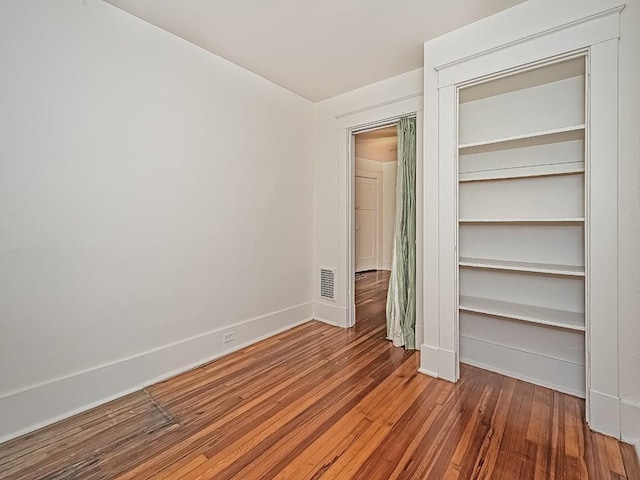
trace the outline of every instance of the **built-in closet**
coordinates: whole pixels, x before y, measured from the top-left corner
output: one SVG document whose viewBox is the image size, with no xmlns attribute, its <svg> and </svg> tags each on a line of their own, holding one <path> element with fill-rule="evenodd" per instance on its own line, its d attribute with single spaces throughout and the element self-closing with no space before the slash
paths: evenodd
<svg viewBox="0 0 640 480">
<path fill-rule="evenodd" d="M 585 394 L 585 56 L 578 56 L 459 89 L 458 98 L 458 216 L 459 344 L 461 362 L 508 374 L 579 396 Z"/>
<path fill-rule="evenodd" d="M 620 437 L 623 406 L 619 395 L 618 264 L 618 202 L 618 51 L 620 6 L 595 7 L 579 15 L 553 18 L 537 13 L 526 19 L 527 33 L 505 20 L 482 32 L 488 41 L 472 47 L 463 31 L 443 41 L 425 43 L 425 241 L 424 342 L 421 348 L 421 371 L 456 382 L 464 372 L 462 362 L 586 398 L 586 417 L 591 429 Z"/>
</svg>

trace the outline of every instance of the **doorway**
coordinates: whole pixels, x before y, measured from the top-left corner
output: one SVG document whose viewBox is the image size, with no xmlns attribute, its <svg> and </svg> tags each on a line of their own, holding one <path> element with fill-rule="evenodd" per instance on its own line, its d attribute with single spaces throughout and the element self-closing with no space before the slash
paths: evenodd
<svg viewBox="0 0 640 480">
<path fill-rule="evenodd" d="M 416 346 L 422 345 L 424 316 L 423 293 L 424 289 L 423 276 L 425 269 L 435 267 L 423 263 L 423 250 L 427 243 L 432 246 L 435 231 L 429 230 L 430 235 L 425 237 L 423 219 L 425 210 L 423 205 L 437 206 L 437 199 L 423 193 L 423 147 L 422 143 L 423 117 L 423 96 L 419 93 L 357 110 L 336 115 L 335 127 L 337 132 L 338 162 L 338 199 L 337 210 L 338 214 L 335 281 L 335 303 L 333 307 L 318 303 L 318 309 L 326 307 L 326 314 L 335 319 L 331 322 L 343 328 L 355 327 L 355 223 L 354 219 L 355 187 L 355 141 L 357 135 L 397 124 L 404 118 L 415 118 L 415 150 L 416 154 L 415 177 L 415 212 L 416 216 L 415 261 L 416 268 L 415 289 L 415 310 L 416 314 L 415 331 Z M 429 304 L 429 314 L 438 306 Z"/>
<path fill-rule="evenodd" d="M 366 324 L 384 324 L 386 320 L 386 303 L 392 258 L 396 202 L 397 156 L 398 137 L 396 122 L 362 132 L 354 134 L 354 145 L 355 185 L 353 208 L 354 229 L 355 323 L 356 327 Z"/>
</svg>

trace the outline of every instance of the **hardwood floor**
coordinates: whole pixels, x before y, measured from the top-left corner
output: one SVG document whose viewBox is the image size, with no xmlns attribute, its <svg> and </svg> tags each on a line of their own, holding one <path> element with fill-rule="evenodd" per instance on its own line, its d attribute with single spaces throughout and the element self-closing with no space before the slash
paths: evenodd
<svg viewBox="0 0 640 480">
<path fill-rule="evenodd" d="M 394 347 L 385 339 L 384 306 L 388 273 L 372 271 L 357 281 L 357 323 L 354 329 L 344 330 L 313 321 L 254 345 L 212 363 L 0 446 L 0 479 L 216 479 L 340 479 L 534 479 L 640 479 L 640 468 L 633 447 L 589 431 L 584 422 L 584 404 L 582 400 L 475 368 L 463 366 L 461 379 L 456 385 L 416 373 L 419 354 Z"/>
</svg>

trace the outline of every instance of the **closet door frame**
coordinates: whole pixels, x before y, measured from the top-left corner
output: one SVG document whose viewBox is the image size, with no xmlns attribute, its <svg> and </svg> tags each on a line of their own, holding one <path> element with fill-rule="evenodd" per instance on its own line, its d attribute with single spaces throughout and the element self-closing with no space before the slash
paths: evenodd
<svg viewBox="0 0 640 480">
<path fill-rule="evenodd" d="M 458 89 L 483 80 L 497 78 L 563 58 L 578 55 L 586 55 L 585 210 L 585 261 L 586 383 L 587 421 L 592 429 L 614 436 L 620 437 L 620 402 L 618 390 L 618 311 L 617 292 L 618 272 L 617 231 L 618 47 L 620 6 L 481 52 L 437 66 L 431 72 L 425 67 L 425 112 L 431 112 L 431 124 L 425 116 L 425 193 L 433 185 L 430 193 L 425 195 L 425 272 L 433 272 L 425 277 L 424 343 L 421 347 L 421 372 L 456 382 L 459 377 L 458 223 L 458 152 L 457 127 Z M 430 289 L 428 285 L 437 283 L 437 289 Z M 437 146 L 428 147 L 436 139 Z M 435 173 L 438 186 L 432 180 Z"/>
</svg>

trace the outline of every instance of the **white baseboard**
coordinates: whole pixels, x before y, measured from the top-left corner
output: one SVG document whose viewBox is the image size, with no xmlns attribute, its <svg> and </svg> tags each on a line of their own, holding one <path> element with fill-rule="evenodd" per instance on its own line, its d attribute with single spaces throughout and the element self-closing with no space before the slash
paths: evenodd
<svg viewBox="0 0 640 480">
<path fill-rule="evenodd" d="M 454 351 L 442 348 L 438 348 L 438 368 L 439 378 L 445 379 L 451 382 L 457 382 L 458 378 L 457 373 L 457 359 L 456 355 Z"/>
<path fill-rule="evenodd" d="M 452 382 L 457 382 L 456 365 L 456 353 L 450 350 L 424 344 L 420 345 L 420 365 L 419 372 L 436 378 L 440 378 Z"/>
<path fill-rule="evenodd" d="M 383 262 L 382 265 L 381 269 L 384 270 L 391 271 L 392 262 Z"/>
<path fill-rule="evenodd" d="M 621 430 L 620 426 L 621 414 L 621 403 L 618 397 L 603 393 L 592 389 L 590 392 L 590 413 L 588 421 L 588 425 L 592 430 L 617 438 L 621 438 Z"/>
<path fill-rule="evenodd" d="M 342 306 L 336 306 L 337 312 L 337 326 L 338 326 L 342 328 L 347 328 L 349 324 L 349 320 L 348 315 L 349 313 L 347 308 Z M 354 309 L 354 313 L 355 315 L 355 311 Z"/>
<path fill-rule="evenodd" d="M 621 440 L 627 443 L 634 445 L 640 459 L 640 404 L 626 400 L 621 400 L 620 404 L 621 432 Z"/>
<path fill-rule="evenodd" d="M 570 361 L 486 340 L 460 335 L 460 362 L 548 388 L 585 399 L 584 380 L 584 366 Z"/>
<path fill-rule="evenodd" d="M 319 300 L 313 301 L 313 318 L 328 324 L 346 328 L 348 323 L 348 311 L 346 307 L 338 305 L 337 303 Z"/>
<path fill-rule="evenodd" d="M 557 385 L 553 383 L 547 382 L 538 378 L 532 377 L 508 370 L 508 369 L 497 368 L 492 365 L 487 365 L 472 359 L 462 358 L 461 357 L 460 362 L 471 366 L 497 373 L 501 375 L 544 387 L 579 398 L 584 398 L 584 393 L 566 388 L 561 385 Z"/>
<path fill-rule="evenodd" d="M 64 419 L 189 370 L 298 325 L 313 319 L 311 303 L 306 303 L 227 326 L 184 340 L 133 356 L 50 381 L 5 394 L 0 397 L 0 443 L 4 442 Z M 221 344 L 222 333 L 232 329 L 238 340 L 232 344 Z"/>
<path fill-rule="evenodd" d="M 313 319 L 331 326 L 335 326 L 338 327 L 338 324 L 335 322 L 331 321 L 321 318 L 316 318 L 314 317 Z"/>
<path fill-rule="evenodd" d="M 421 373 L 437 378 L 439 377 L 438 372 L 438 349 L 439 348 L 424 344 L 423 343 L 420 347 L 420 368 L 417 370 Z"/>
<path fill-rule="evenodd" d="M 335 326 L 339 326 L 339 321 L 340 311 L 338 306 L 334 303 L 325 302 L 319 301 L 315 301 L 312 306 L 313 318 L 324 323 Z"/>
</svg>

